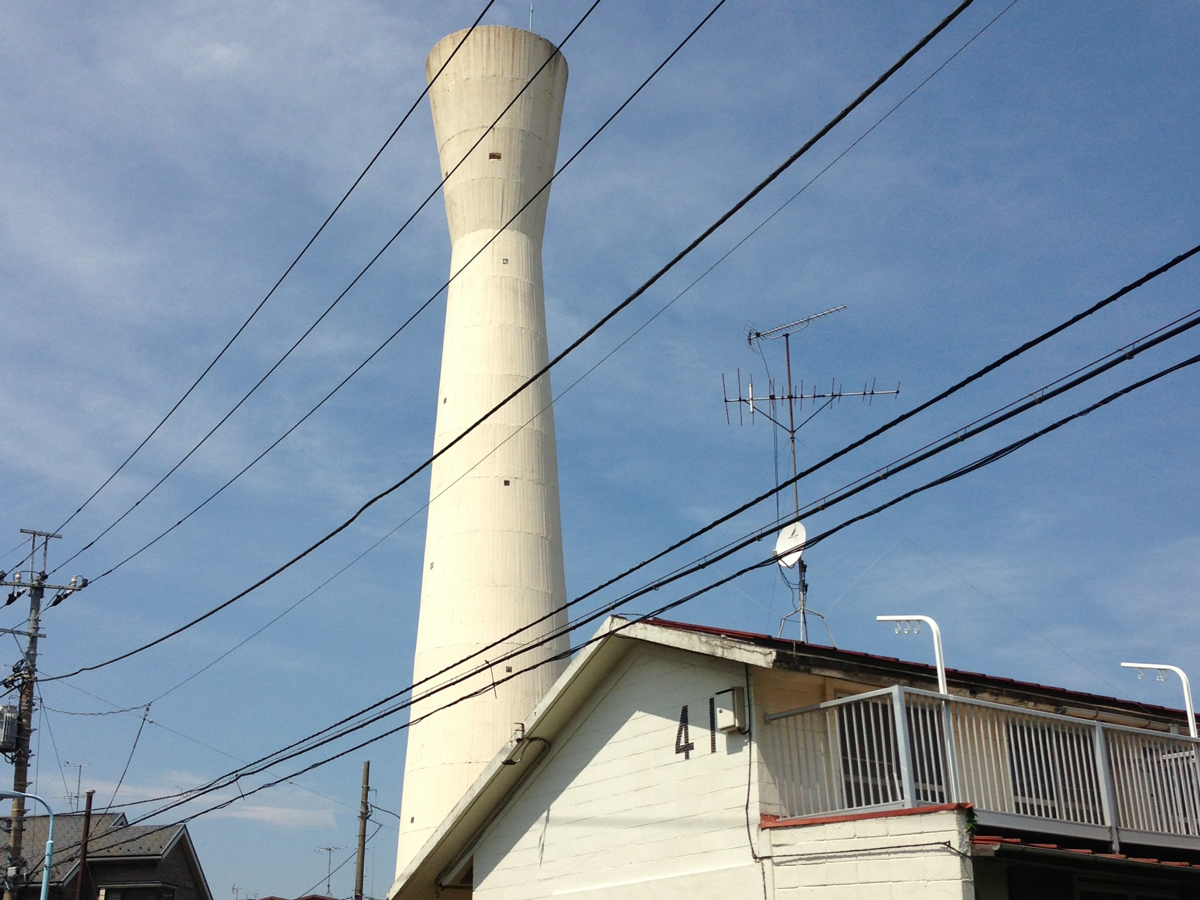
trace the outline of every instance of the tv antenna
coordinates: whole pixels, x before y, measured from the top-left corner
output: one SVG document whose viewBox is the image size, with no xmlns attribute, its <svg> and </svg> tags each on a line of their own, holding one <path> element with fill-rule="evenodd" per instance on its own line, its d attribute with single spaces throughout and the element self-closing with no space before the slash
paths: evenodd
<svg viewBox="0 0 1200 900">
<path fill-rule="evenodd" d="M 781 620 L 779 637 L 788 619 L 798 616 L 802 642 L 808 643 L 808 615 L 818 616 L 829 632 L 824 616 L 807 606 L 806 565 L 801 558 L 806 537 L 804 527 L 799 521 L 798 471 L 796 449 L 796 433 L 820 412 L 845 398 L 857 397 L 870 404 L 876 396 L 898 396 L 900 386 L 893 390 L 879 389 L 875 378 L 860 391 L 845 391 L 836 380 L 831 381 L 829 391 L 819 390 L 814 386 L 806 392 L 803 380 L 798 387 L 793 381 L 790 337 L 817 320 L 846 309 L 843 304 L 765 331 L 748 330 L 746 343 L 753 349 L 761 342 L 782 339 L 784 343 L 786 381 L 781 390 L 768 372 L 767 392 L 756 396 L 752 377 L 748 378 L 744 393 L 740 369 L 737 373 L 737 395 L 730 398 L 724 374 L 722 384 L 727 423 L 731 425 L 730 404 L 737 405 L 740 425 L 744 424 L 747 412 L 752 425 L 756 413 L 787 433 L 789 441 L 795 521 L 782 530 L 775 551 L 784 581 L 795 591 L 794 610 Z M 817 408 L 797 424 L 797 411 L 803 411 L 806 400 Z M 782 572 L 798 567 L 798 582 L 793 585 Z M 786 405 L 786 417 L 780 407 Z"/>
<path fill-rule="evenodd" d="M 331 890 L 332 858 L 332 853 L 342 850 L 347 848 L 341 846 L 326 846 L 314 848 L 316 853 L 325 852 L 327 855 L 327 864 L 326 897 L 332 897 Z"/>
</svg>

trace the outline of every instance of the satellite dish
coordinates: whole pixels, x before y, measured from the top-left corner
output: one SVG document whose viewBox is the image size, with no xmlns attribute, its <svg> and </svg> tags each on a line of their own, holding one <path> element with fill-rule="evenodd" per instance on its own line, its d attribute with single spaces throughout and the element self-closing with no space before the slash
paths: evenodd
<svg viewBox="0 0 1200 900">
<path fill-rule="evenodd" d="M 775 546 L 774 553 L 780 565 L 786 568 L 792 568 L 800 561 L 806 539 L 806 531 L 803 525 L 798 521 L 783 529 L 778 538 Z"/>
</svg>

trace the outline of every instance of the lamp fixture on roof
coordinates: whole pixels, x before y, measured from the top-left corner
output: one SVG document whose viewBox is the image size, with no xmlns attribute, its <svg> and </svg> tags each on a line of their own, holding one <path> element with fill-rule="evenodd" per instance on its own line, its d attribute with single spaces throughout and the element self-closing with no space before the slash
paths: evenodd
<svg viewBox="0 0 1200 900">
<path fill-rule="evenodd" d="M 1122 662 L 1121 666 L 1125 668 L 1133 668 L 1138 670 L 1138 679 L 1143 679 L 1146 669 L 1157 669 L 1157 681 L 1166 681 L 1166 672 L 1170 671 L 1178 675 L 1182 683 L 1190 737 L 1198 738 L 1197 729 L 1189 679 L 1184 670 L 1176 666 L 1168 664 L 1155 664 L 1135 662 Z"/>
<path fill-rule="evenodd" d="M 933 636 L 939 693 L 948 695 L 948 691 L 940 629 L 933 618 L 922 615 L 881 615 L 876 617 L 877 622 L 896 622 L 896 633 L 909 633 L 918 634 L 922 623 L 927 624 Z"/>
</svg>

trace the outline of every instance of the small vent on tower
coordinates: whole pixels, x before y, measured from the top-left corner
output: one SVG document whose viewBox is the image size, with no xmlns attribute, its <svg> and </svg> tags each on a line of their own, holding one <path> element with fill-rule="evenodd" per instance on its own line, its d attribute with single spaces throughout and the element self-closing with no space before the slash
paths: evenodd
<svg viewBox="0 0 1200 900">
<path fill-rule="evenodd" d="M 503 157 L 500 152 L 493 151 L 489 153 L 489 157 L 488 155 L 489 160 L 499 160 Z"/>
</svg>

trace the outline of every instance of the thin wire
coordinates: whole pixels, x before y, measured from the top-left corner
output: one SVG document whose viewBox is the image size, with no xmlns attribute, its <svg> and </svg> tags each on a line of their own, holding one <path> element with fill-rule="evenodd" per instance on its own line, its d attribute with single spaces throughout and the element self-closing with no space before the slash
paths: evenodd
<svg viewBox="0 0 1200 900">
<path fill-rule="evenodd" d="M 39 727 L 35 754 L 34 773 L 34 777 L 33 781 L 34 787 L 33 793 L 37 794 L 37 787 L 40 774 L 40 750 L 41 730 Z M 38 725 L 40 726 L 41 722 L 45 715 L 44 709 L 39 702 L 38 717 Z M 65 772 L 64 774 L 64 783 L 65 781 Z"/>
<path fill-rule="evenodd" d="M 39 704 L 42 710 L 42 722 L 46 725 L 46 730 L 51 740 L 51 744 L 64 786 L 64 793 L 69 796 L 71 792 L 67 782 L 65 772 L 50 723 L 50 717 L 46 713 L 40 690 L 37 693 Z"/>
<path fill-rule="evenodd" d="M 482 133 L 475 143 L 393 235 L 360 271 L 349 284 L 294 343 L 229 411 L 177 462 L 153 486 L 94 538 L 57 566 L 53 571 L 57 571 L 91 547 L 131 513 L 194 454 L 256 391 L 269 378 L 355 286 L 391 246 L 470 155 L 487 138 L 490 128 Z M 240 473 L 233 480 L 253 465 L 319 408 L 368 362 L 402 331 L 444 290 L 444 286 L 411 316 L 387 340 L 315 407 Z M 493 122 L 493 128 L 525 92 L 550 62 L 559 55 L 560 50 L 602 0 L 594 0 L 591 6 L 563 41 L 531 77 Z M 152 545 L 192 515 L 188 513 L 184 518 L 135 553 L 93 580 L 97 580 L 113 571 Z M 439 70 L 439 74 L 449 62 L 449 57 Z M 465 36 L 454 52 L 465 43 Z"/>
<path fill-rule="evenodd" d="M 870 510 L 852 517 L 810 539 L 805 547 L 817 545 L 848 527 L 880 513 L 906 500 L 939 486 L 944 485 L 986 467 L 1070 423 L 1108 405 L 1116 400 L 1185 368 L 1200 363 L 1200 353 L 1111 393 L 1098 401 L 949 473 L 908 491 Z M 584 647 L 626 629 L 636 622 L 652 619 L 697 597 L 753 571 L 778 563 L 774 553 L 681 598 L 671 601 L 653 612 L 625 622 L 555 657 L 537 662 L 521 670 L 495 679 L 498 685 L 563 657 L 569 657 Z M 491 691 L 493 686 L 488 684 L 387 732 L 372 737 L 331 757 L 308 766 L 291 776 L 309 771 L 407 728 L 413 724 L 479 694 Z M 189 817 L 185 821 L 231 804 L 237 797 Z M 244 794 L 243 798 L 273 785 L 277 782 L 261 785 Z M 739 550 L 753 543 L 759 538 L 750 538 L 739 545 Z M 142 821 L 165 810 L 145 814 L 135 821 Z"/>
<path fill-rule="evenodd" d="M 240 471 L 181 519 L 135 551 L 93 579 L 97 581 L 112 573 L 155 544 L 189 519 L 269 453 L 318 410 L 355 376 L 436 300 L 463 271 L 489 248 L 494 241 L 531 205 L 547 190 L 550 186 L 624 110 L 724 4 L 728 0 L 720 0 L 711 10 L 634 91 L 567 160 L 564 164 L 555 171 L 541 188 L 494 234 L 431 296 L 393 333 L 300 419 Z M 518 389 L 462 434 L 405 479 L 390 490 L 396 489 L 421 471 L 440 455 L 468 434 L 476 427 L 525 389 L 535 378 Z M 601 0 L 596 0 L 559 46 L 565 44 Z M 489 133 L 485 131 L 472 148 L 479 146 Z M 553 56 L 539 68 L 538 73 L 552 60 Z M 62 563 L 59 568 L 71 561 L 72 557 Z M 547 370 L 555 363 L 551 363 L 543 372 Z M 516 102 L 516 97 L 509 105 Z"/>
<path fill-rule="evenodd" d="M 95 712 L 96 711 L 71 711 L 53 708 L 47 706 L 44 708 L 49 711 L 64 715 L 84 717 L 98 717 L 133 712 L 144 708 L 145 704 L 126 708 Z"/>
<path fill-rule="evenodd" d="M 855 516 L 812 538 L 807 546 L 818 544 L 851 525 L 866 519 L 930 489 L 949 483 L 994 463 L 1038 439 L 1118 399 L 1173 373 L 1200 362 L 1199 354 L 1112 393 L 1100 400 L 969 464 L 924 484 L 868 511 Z M 535 663 L 517 672 L 506 674 L 496 680 L 497 685 L 551 662 L 556 658 L 569 656 L 592 643 L 606 639 L 640 622 L 654 619 L 662 614 L 748 573 L 777 563 L 773 554 L 764 559 L 753 563 L 732 574 L 666 604 L 652 612 L 620 623 L 556 657 Z M 308 765 L 289 776 L 262 784 L 246 792 L 186 817 L 183 821 L 187 822 L 269 788 L 319 767 L 408 728 L 413 724 L 492 688 L 487 685 L 390 730 L 365 740 L 348 749 Z M 175 803 L 163 809 L 149 812 L 128 824 L 133 825 L 181 804 Z M 190 802 L 201 795 L 196 793 L 183 803 Z"/>
<path fill-rule="evenodd" d="M 911 545 L 951 575 L 966 585 L 981 597 L 999 608 L 1053 649 L 1062 654 L 1069 660 L 1110 688 L 1115 696 L 1122 689 L 1110 679 L 1097 671 L 1070 652 L 1062 644 L 1052 640 L 1017 613 L 1007 604 L 983 590 L 904 534 L 885 516 L 882 520 L 899 535 L 898 541 L 903 540 Z"/>
<path fill-rule="evenodd" d="M 1091 370 L 1072 379 L 1060 378 L 1026 396 L 1026 402 L 1005 404 L 994 414 L 978 418 L 971 426 L 955 430 L 942 439 L 928 443 L 918 451 L 911 452 L 838 490 L 811 502 L 805 509 L 806 513 L 820 512 L 848 499 L 878 483 L 949 449 L 1043 403 L 1071 390 L 1200 324 L 1200 309 L 1191 316 L 1176 320 L 1175 327 L 1155 329 L 1152 339 L 1133 342 L 1104 355 L 1091 365 L 1074 371 Z M 610 582 L 587 592 L 522 628 L 396 693 L 303 739 L 248 764 L 251 769 L 278 755 L 302 746 L 331 731 L 416 689 L 518 635 L 523 631 L 581 602 Z M 610 611 L 651 590 L 655 590 L 716 563 L 772 532 L 778 521 L 703 557 L 618 599 L 601 610 Z M 527 652 L 579 627 L 577 622 L 553 631 L 547 636 L 475 669 L 425 692 L 420 699 L 414 696 L 410 703 L 446 689 L 494 665 Z M 321 741 L 325 743 L 378 720 L 378 715 Z M 291 754 L 295 756 L 313 749 L 309 747 Z M 138 802 L 155 802 L 168 796 Z M 394 709 L 382 714 L 391 715 Z"/>
<path fill-rule="evenodd" d="M 149 724 L 190 742 L 245 765 L 246 761 L 220 748 L 204 742 L 191 736 L 165 725 L 157 719 L 148 719 Z M 299 783 L 294 783 L 293 786 L 347 809 L 357 811 L 358 807 L 321 793 Z M 83 689 L 69 682 L 62 682 L 65 686 L 84 694 L 115 708 L 117 704 Z M 141 709 L 149 704 L 141 705 L 118 711 L 128 713 Z M 118 808 L 122 807 L 128 804 L 117 804 Z"/>
<path fill-rule="evenodd" d="M 151 705 L 147 703 L 144 709 L 143 714 L 128 757 L 120 777 L 108 804 L 101 815 L 108 813 L 114 802 L 127 773 L 148 717 Z"/>
<path fill-rule="evenodd" d="M 192 621 L 148 643 L 111 659 L 44 680 L 58 680 L 111 665 L 159 644 L 205 620 L 279 575 L 349 527 L 367 510 L 402 486 L 463 440 L 489 418 L 545 375 L 651 287 L 774 181 L 863 102 L 975 1 L 963 0 L 959 6 L 819 131 L 638 288 L 613 308 L 537 372 L 405 477 L 369 500 L 339 526 L 246 589 Z M 682 47 L 682 42 L 609 120 L 615 117 Z M 726 1 L 721 0 L 689 35 L 684 44 Z M 586 147 L 586 142 L 571 160 Z"/>
<path fill-rule="evenodd" d="M 401 120 L 353 183 L 285 271 L 234 334 L 183 395 L 126 459 L 120 465 L 55 531 L 60 532 L 114 479 L 172 416 L 234 343 L 297 265 L 363 179 L 416 109 L 447 66 L 496 0 L 488 0 L 483 9 L 469 28 L 463 41 L 459 43 L 433 78 L 425 87 Z"/>
</svg>

